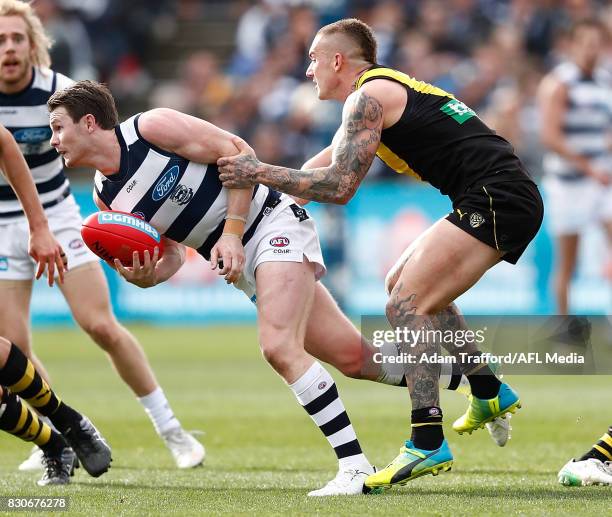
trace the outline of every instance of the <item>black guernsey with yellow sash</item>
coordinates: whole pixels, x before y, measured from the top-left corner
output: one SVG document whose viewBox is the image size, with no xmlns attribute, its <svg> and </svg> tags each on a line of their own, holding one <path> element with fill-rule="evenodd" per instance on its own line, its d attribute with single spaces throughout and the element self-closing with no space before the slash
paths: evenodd
<svg viewBox="0 0 612 517">
<path fill-rule="evenodd" d="M 369 81 L 377 79 L 391 80 L 403 85 L 407 92 L 406 106 L 399 120 L 389 128 L 383 129 L 377 155 L 390 167 L 400 174 L 409 174 L 427 182 L 452 199 L 453 211 L 445 219 L 487 245 L 504 252 L 503 260 L 515 264 L 539 229 L 543 218 L 543 203 L 537 187 L 529 176 L 510 143 L 485 125 L 471 109 L 448 92 L 395 70 L 376 65 L 360 76 L 356 85 L 357 89 Z"/>
<path fill-rule="evenodd" d="M 389 167 L 399 173 L 407 173 L 429 183 L 446 195 L 453 199 L 465 192 L 467 188 L 476 184 L 483 185 L 508 179 L 530 179 L 509 141 L 496 134 L 479 119 L 475 112 L 449 93 L 435 86 L 415 79 L 399 71 L 376 65 L 360 76 L 356 88 L 374 79 L 387 79 L 401 84 L 407 89 L 407 103 L 401 118 L 392 126 L 383 130 L 377 154 Z"/>
</svg>

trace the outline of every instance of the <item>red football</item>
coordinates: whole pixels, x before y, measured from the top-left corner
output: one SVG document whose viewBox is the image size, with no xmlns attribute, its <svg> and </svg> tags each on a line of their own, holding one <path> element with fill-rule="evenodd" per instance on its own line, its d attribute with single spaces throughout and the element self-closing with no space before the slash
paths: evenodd
<svg viewBox="0 0 612 517">
<path fill-rule="evenodd" d="M 97 255 L 104 260 L 112 262 L 114 258 L 118 258 L 124 265 L 131 266 L 133 261 L 133 252 L 138 250 L 141 264 L 144 260 L 144 251 L 148 250 L 152 258 L 155 246 L 159 248 L 159 258 L 163 253 L 163 245 L 159 232 L 144 220 L 128 213 L 116 211 L 101 211 L 90 215 L 83 223 L 81 231 L 82 237 L 86 245 Z"/>
</svg>

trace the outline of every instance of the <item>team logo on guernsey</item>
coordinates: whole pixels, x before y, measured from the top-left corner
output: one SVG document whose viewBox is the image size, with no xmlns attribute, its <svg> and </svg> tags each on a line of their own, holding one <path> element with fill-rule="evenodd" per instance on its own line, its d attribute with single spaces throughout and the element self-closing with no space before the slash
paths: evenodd
<svg viewBox="0 0 612 517">
<path fill-rule="evenodd" d="M 290 244 L 290 240 L 288 238 L 279 236 L 280 237 L 275 237 L 270 240 L 269 242 L 271 246 L 279 248 L 288 246 Z"/>
<path fill-rule="evenodd" d="M 166 171 L 154 187 L 152 195 L 152 199 L 155 201 L 159 201 L 165 197 L 171 192 L 175 185 L 178 179 L 179 175 L 179 168 L 177 164 Z"/>
<path fill-rule="evenodd" d="M 460 124 L 462 124 L 477 114 L 474 111 L 462 102 L 456 99 L 452 99 L 449 101 L 440 108 L 440 112 L 441 111 L 450 116 L 457 122 Z"/>
<path fill-rule="evenodd" d="M 476 228 L 482 225 L 485 221 L 484 217 L 479 213 L 475 212 L 470 215 L 470 225 L 474 228 Z"/>
<path fill-rule="evenodd" d="M 26 128 L 20 129 L 14 132 L 13 135 L 15 139 L 18 143 L 37 143 L 48 140 L 51 138 L 52 133 L 50 127 L 35 127 L 31 128 Z"/>
<path fill-rule="evenodd" d="M 137 229 L 146 233 L 158 242 L 160 241 L 160 236 L 158 231 L 145 221 L 131 215 L 125 214 L 106 212 L 100 212 L 98 215 L 98 224 L 117 224 Z"/>
<path fill-rule="evenodd" d="M 193 190 L 190 188 L 180 184 L 172 191 L 172 193 L 170 197 L 170 201 L 182 206 L 188 203 L 193 197 Z"/>
</svg>

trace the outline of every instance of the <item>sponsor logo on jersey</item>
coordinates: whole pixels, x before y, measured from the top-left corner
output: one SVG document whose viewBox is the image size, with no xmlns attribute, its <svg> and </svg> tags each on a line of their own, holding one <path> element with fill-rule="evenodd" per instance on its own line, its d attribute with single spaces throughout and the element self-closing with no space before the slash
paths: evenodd
<svg viewBox="0 0 612 517">
<path fill-rule="evenodd" d="M 460 124 L 462 124 L 477 114 L 474 111 L 462 102 L 456 99 L 452 99 L 449 101 L 440 108 L 440 112 L 441 111 L 450 116 L 457 122 Z"/>
<path fill-rule="evenodd" d="M 68 247 L 71 249 L 78 249 L 83 247 L 84 245 L 83 239 L 77 238 L 69 242 Z"/>
<path fill-rule="evenodd" d="M 98 215 L 98 224 L 116 224 L 133 228 L 140 230 L 152 237 L 156 242 L 160 242 L 160 236 L 158 231 L 145 221 L 131 215 L 108 212 L 100 212 Z"/>
<path fill-rule="evenodd" d="M 50 140 L 52 133 L 50 127 L 34 127 L 32 128 L 24 128 L 16 130 L 13 134 L 15 140 L 19 143 L 41 143 L 39 142 Z"/>
<path fill-rule="evenodd" d="M 171 192 L 170 201 L 182 206 L 188 203 L 193 197 L 193 190 L 190 188 L 180 184 Z"/>
<path fill-rule="evenodd" d="M 167 170 L 163 175 L 158 181 L 154 187 L 152 195 L 152 199 L 155 201 L 159 201 L 165 197 L 171 192 L 175 185 L 178 179 L 179 175 L 179 169 L 178 165 L 174 165 L 174 166 Z"/>
<path fill-rule="evenodd" d="M 290 244 L 290 240 L 285 237 L 279 236 L 273 238 L 269 241 L 270 245 L 274 247 L 280 248 L 288 246 Z"/>
<path fill-rule="evenodd" d="M 485 221 L 484 217 L 479 213 L 475 212 L 470 215 L 470 225 L 474 228 L 476 228 L 482 225 Z"/>
</svg>

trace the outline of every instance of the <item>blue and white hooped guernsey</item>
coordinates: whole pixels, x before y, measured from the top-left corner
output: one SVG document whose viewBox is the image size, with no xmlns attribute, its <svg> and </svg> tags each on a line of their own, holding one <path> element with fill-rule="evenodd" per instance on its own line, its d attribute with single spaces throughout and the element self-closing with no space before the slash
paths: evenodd
<svg viewBox="0 0 612 517">
<path fill-rule="evenodd" d="M 31 172 L 44 208 L 50 208 L 69 196 L 70 192 L 69 183 L 64 173 L 62 158 L 50 145 L 51 131 L 49 124 L 49 114 L 46 102 L 53 93 L 70 85 L 74 82 L 67 77 L 51 70 L 34 67 L 32 81 L 23 91 L 13 94 L 0 94 L 0 123 L 10 131 L 17 142 L 26 160 Z M 0 175 L 0 223 L 24 217 L 19 200 L 3 175 Z"/>
<path fill-rule="evenodd" d="M 598 166 L 604 168 L 609 168 L 612 157 L 608 145 L 608 137 L 612 123 L 612 78 L 606 70 L 598 67 L 590 77 L 585 76 L 576 63 L 566 62 L 559 65 L 552 72 L 567 88 L 567 102 L 562 131 L 571 150 L 590 159 Z M 585 178 L 584 174 L 569 162 L 556 153 L 549 151 L 544 155 L 543 163 L 544 173 L 564 181 L 575 181 Z"/>
<path fill-rule="evenodd" d="M 143 219 L 168 238 L 195 249 L 208 260 L 212 248 L 222 233 L 227 209 L 227 192 L 220 182 L 216 164 L 202 164 L 190 161 L 178 155 L 164 151 L 145 140 L 138 131 L 138 119 L 140 115 L 135 115 L 117 126 L 115 130 L 121 149 L 120 170 L 109 177 L 97 171 L 95 175 L 95 192 L 109 209 L 131 213 Z M 259 184 L 254 191 L 243 240 L 244 245 L 250 240 L 261 221 L 284 199 L 290 198 Z"/>
</svg>

